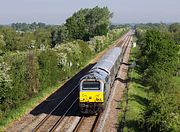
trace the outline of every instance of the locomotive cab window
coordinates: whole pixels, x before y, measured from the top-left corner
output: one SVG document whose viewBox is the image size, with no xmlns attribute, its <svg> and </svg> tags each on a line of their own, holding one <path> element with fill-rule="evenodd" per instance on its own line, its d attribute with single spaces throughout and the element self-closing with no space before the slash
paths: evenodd
<svg viewBox="0 0 180 132">
<path fill-rule="evenodd" d="M 82 84 L 82 90 L 100 90 L 100 82 L 98 81 L 84 81 Z"/>
</svg>

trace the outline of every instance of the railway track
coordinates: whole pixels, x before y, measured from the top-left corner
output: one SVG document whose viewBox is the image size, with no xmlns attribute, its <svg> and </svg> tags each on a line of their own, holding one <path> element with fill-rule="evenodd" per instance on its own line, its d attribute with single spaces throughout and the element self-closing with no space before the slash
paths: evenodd
<svg viewBox="0 0 180 132">
<path fill-rule="evenodd" d="M 39 121 L 39 124 L 31 131 L 35 132 L 39 130 L 50 117 L 60 108 L 61 104 L 63 104 L 63 102 L 67 100 L 69 96 L 76 92 L 77 90 L 78 85 L 76 85 L 67 95 L 61 102 L 59 102 L 57 106 L 44 118 L 43 117 L 43 121 L 42 119 L 40 123 Z M 70 106 L 71 108 L 71 105 Z"/>
<path fill-rule="evenodd" d="M 103 115 L 104 114 L 100 114 L 98 115 L 89 117 L 83 116 L 81 117 L 74 130 L 72 131 L 77 132 L 82 132 L 86 131 L 95 132 L 98 128 L 99 124 L 101 120 L 101 118 Z M 123 42 L 122 44 L 122 42 L 117 44 L 116 47 L 121 47 L 122 45 L 123 49 L 123 53 L 122 51 L 123 55 L 124 55 L 126 51 L 129 44 L 130 42 L 131 44 L 131 36 L 125 36 Z"/>
<path fill-rule="evenodd" d="M 88 131 L 89 128 L 89 131 L 91 132 L 95 132 L 98 126 L 100 119 L 102 115 L 103 114 L 97 114 L 99 115 L 89 117 L 83 116 L 81 118 L 73 131 L 74 132 L 84 131 Z M 89 120 L 90 120 L 92 121 L 88 123 L 90 124 L 87 129 L 87 126 L 86 122 Z M 85 124 L 86 124 L 86 125 L 83 125 Z M 83 126 L 86 126 L 86 127 L 85 127 Z"/>
<path fill-rule="evenodd" d="M 54 132 L 59 125 L 63 120 L 68 113 L 69 111 L 70 113 L 70 111 L 75 105 L 75 103 L 78 103 L 78 99 L 80 98 L 77 98 L 67 110 L 64 114 L 63 116 L 59 117 L 59 119 L 57 121 L 50 130 L 50 132 Z M 78 111 L 78 109 L 74 110 L 77 111 Z"/>
<path fill-rule="evenodd" d="M 115 108 L 117 108 L 117 102 L 113 100 L 120 100 L 122 97 L 121 93 L 123 93 L 123 86 L 122 87 L 123 82 L 122 82 L 117 79 L 114 84 L 111 95 L 107 103 L 105 111 L 103 113 L 102 117 L 103 117 L 100 121 L 99 125 L 97 129 L 97 131 L 117 131 L 116 128 L 117 127 L 116 124 L 118 123 L 117 120 L 117 111 L 119 111 Z M 123 68 L 125 67 L 123 66 L 127 64 L 127 57 L 123 57 L 121 68 L 119 70 L 119 74 L 118 72 L 117 78 L 125 79 L 124 78 L 124 73 L 127 73 L 127 68 Z M 127 54 L 131 46 L 132 42 L 132 36 L 129 36 L 126 41 L 122 46 L 124 47 L 123 54 L 123 56 L 127 56 Z M 122 89 L 120 89 L 121 87 Z M 120 94 L 117 94 L 118 93 Z"/>
<path fill-rule="evenodd" d="M 58 104 L 44 119 L 40 121 L 38 125 L 32 130 L 33 132 L 47 130 L 51 132 L 54 132 L 63 121 L 67 115 L 71 110 L 72 108 L 76 108 L 71 111 L 77 111 L 78 113 L 78 107 L 75 107 L 78 102 L 78 98 L 75 98 L 73 102 L 70 103 L 70 104 L 63 113 L 59 116 L 52 117 L 58 113 L 59 109 L 63 108 L 61 107 L 66 100 L 71 100 L 71 97 L 74 97 L 77 90 L 78 85 L 76 85 L 67 95 L 62 101 L 58 103 Z M 89 129 L 90 127 L 90 131 L 93 132 L 97 129 L 100 119 L 102 115 L 103 114 L 99 114 L 99 115 L 89 117 L 81 116 L 77 124 L 74 128 L 73 131 L 81 131 L 82 125 L 82 124 L 86 124 L 87 120 L 91 120 L 89 124 L 92 124 L 87 126 Z M 129 43 L 130 39 L 131 38 L 127 35 L 124 35 L 122 39 L 114 46 L 118 47 L 122 46 L 124 47 L 123 54 L 124 56 L 124 53 L 127 47 L 126 45 Z M 53 120 L 49 118 L 54 118 Z"/>
</svg>

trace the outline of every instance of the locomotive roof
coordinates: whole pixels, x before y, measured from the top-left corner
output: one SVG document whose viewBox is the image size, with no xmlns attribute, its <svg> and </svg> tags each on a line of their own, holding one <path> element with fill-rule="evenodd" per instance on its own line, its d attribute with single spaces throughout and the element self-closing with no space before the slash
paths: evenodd
<svg viewBox="0 0 180 132">
<path fill-rule="evenodd" d="M 85 76 L 84 75 L 82 79 L 81 77 L 81 80 L 88 79 L 93 79 L 102 80 L 104 83 L 106 80 L 107 75 L 108 77 L 108 73 L 100 69 L 91 69 Z"/>
<path fill-rule="evenodd" d="M 111 49 L 102 57 L 102 60 L 105 56 L 109 56 L 110 54 L 110 56 L 119 54 L 121 50 L 121 48 L 119 47 L 115 47 Z"/>
<path fill-rule="evenodd" d="M 116 47 L 112 49 L 99 60 L 95 66 L 94 65 L 92 69 L 98 69 L 96 68 L 101 69 L 102 69 L 109 73 L 110 73 L 110 71 L 112 67 L 117 59 L 117 58 L 121 53 L 121 48 L 117 47 Z"/>
<path fill-rule="evenodd" d="M 99 79 L 103 81 L 105 81 L 107 76 L 109 76 L 107 75 L 111 73 L 110 72 L 117 58 L 121 53 L 121 48 L 117 47 L 116 47 L 112 49 L 101 58 L 91 69 L 86 75 L 81 78 L 81 80 L 86 79 Z"/>
</svg>

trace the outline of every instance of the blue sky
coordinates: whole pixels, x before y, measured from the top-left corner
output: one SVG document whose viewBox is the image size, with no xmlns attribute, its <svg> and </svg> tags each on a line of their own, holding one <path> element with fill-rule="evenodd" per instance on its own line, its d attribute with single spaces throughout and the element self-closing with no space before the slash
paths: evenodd
<svg viewBox="0 0 180 132">
<path fill-rule="evenodd" d="M 49 24 L 60 24 L 65 23 L 65 20 L 75 12 L 82 8 L 92 8 L 96 6 L 102 7 L 107 6 L 114 15 L 113 19 L 111 21 L 115 23 L 135 23 L 144 22 L 142 23 L 151 22 L 180 22 L 180 0 L 0 0 L 0 24 L 9 24 L 15 22 L 25 22 L 29 23 L 36 22 L 43 22 Z"/>
</svg>

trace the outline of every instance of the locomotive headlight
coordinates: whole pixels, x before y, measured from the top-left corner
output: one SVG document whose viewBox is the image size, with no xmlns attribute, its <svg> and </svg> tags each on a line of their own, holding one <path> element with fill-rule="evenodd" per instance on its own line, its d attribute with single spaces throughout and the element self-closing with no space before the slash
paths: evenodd
<svg viewBox="0 0 180 132">
<path fill-rule="evenodd" d="M 80 101 L 84 101 L 86 99 L 84 98 L 80 98 Z"/>
</svg>

